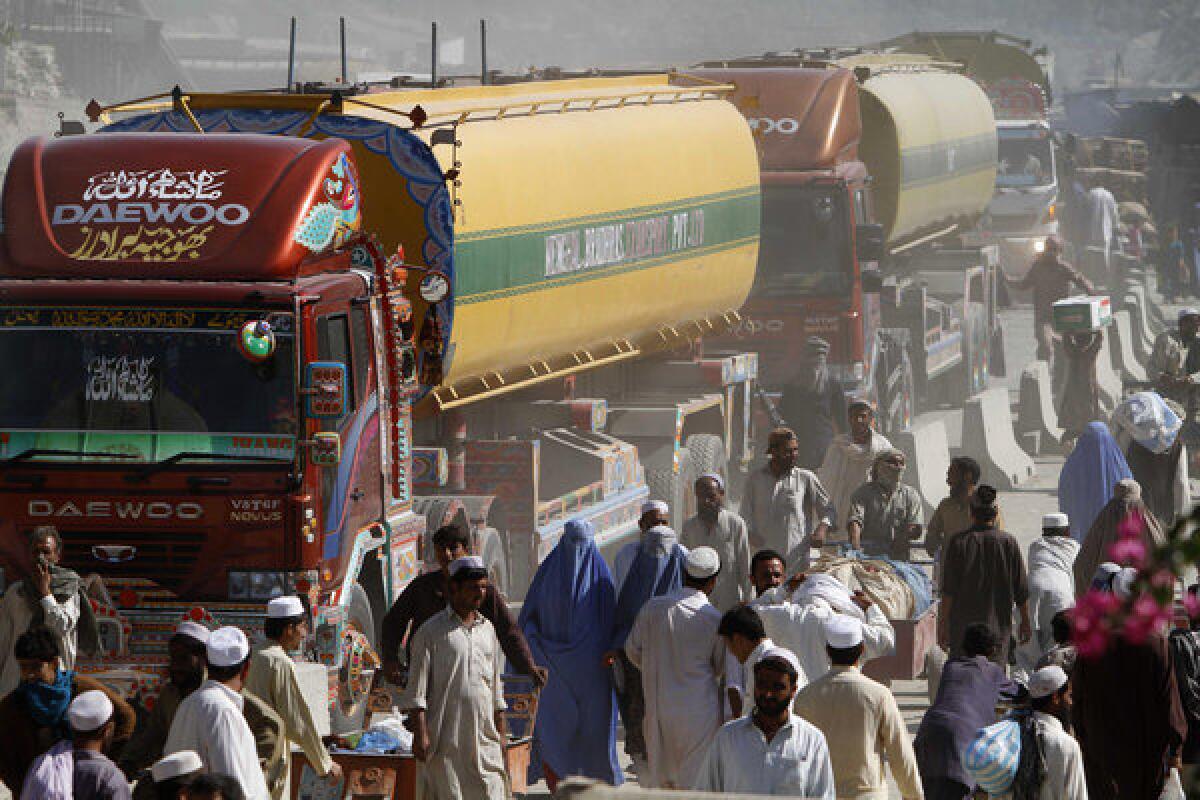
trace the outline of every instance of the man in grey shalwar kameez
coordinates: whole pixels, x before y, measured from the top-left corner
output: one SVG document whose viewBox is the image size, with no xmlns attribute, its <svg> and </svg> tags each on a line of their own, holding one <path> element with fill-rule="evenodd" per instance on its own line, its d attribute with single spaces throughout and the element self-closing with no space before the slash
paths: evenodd
<svg viewBox="0 0 1200 800">
<path fill-rule="evenodd" d="M 723 612 L 752 599 L 754 595 L 750 582 L 750 554 L 746 524 L 740 516 L 725 507 L 725 484 L 720 475 L 709 473 L 696 480 L 694 488 L 697 501 L 697 514 L 685 522 L 682 529 L 681 543 L 689 550 L 704 546 L 712 547 L 718 554 L 722 567 L 709 600 L 714 607 Z"/>
<path fill-rule="evenodd" d="M 501 680 L 503 656 L 493 626 L 479 612 L 487 586 L 487 572 L 479 556 L 467 556 L 451 563 L 449 606 L 425 622 L 414 635 L 411 651 L 410 680 L 401 706 L 411 713 L 414 758 L 421 762 L 418 773 L 418 797 L 427 800 L 456 800 L 463 798 L 506 800 L 507 792 L 500 712 L 506 708 Z"/>
</svg>

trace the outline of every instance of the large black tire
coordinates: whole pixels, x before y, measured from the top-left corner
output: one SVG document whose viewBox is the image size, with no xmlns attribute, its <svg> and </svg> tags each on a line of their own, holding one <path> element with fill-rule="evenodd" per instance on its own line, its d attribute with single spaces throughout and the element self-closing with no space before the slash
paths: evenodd
<svg viewBox="0 0 1200 800">
<path fill-rule="evenodd" d="M 510 576 L 503 539 L 495 528 L 488 527 L 481 530 L 479 534 L 480 555 L 489 573 L 489 577 L 492 583 L 501 594 L 509 597 L 510 591 Z"/>
<path fill-rule="evenodd" d="M 672 528 L 679 532 L 683 524 L 689 517 L 689 503 L 694 509 L 694 496 L 691 490 L 693 482 L 700 473 L 694 472 L 695 468 L 691 455 L 686 447 L 681 447 L 679 453 L 680 471 L 662 470 L 648 471 L 646 477 L 651 499 L 665 501 L 671 509 L 669 517 Z"/>
<path fill-rule="evenodd" d="M 348 685 L 348 665 L 343 664 L 339 677 L 338 698 L 332 705 L 330 716 L 331 733 L 340 733 L 353 732 L 361 727 L 366 705 L 369 701 L 368 695 L 353 696 Z M 351 585 L 348 606 L 350 627 L 364 635 L 370 643 L 372 649 L 377 651 L 378 643 L 375 616 L 366 590 L 357 583 Z"/>
</svg>

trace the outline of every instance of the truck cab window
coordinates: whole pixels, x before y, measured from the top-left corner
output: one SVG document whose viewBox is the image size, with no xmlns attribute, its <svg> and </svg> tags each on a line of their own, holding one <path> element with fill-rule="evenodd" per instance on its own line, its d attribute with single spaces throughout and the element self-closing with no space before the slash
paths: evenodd
<svg viewBox="0 0 1200 800">
<path fill-rule="evenodd" d="M 356 306 L 351 310 L 350 327 L 350 333 L 352 341 L 353 359 L 352 367 L 353 379 L 351 383 L 354 393 L 356 406 L 363 403 L 367 395 L 367 384 L 369 372 L 370 356 L 370 347 L 367 315 L 364 307 Z"/>
<path fill-rule="evenodd" d="M 353 392 L 356 385 L 357 372 L 351 356 L 349 321 L 346 314 L 340 313 L 319 317 L 317 321 L 317 354 L 319 360 L 344 363 L 348 371 L 347 382 Z M 354 407 L 358 403 L 353 395 L 348 400 L 347 406 Z"/>
</svg>

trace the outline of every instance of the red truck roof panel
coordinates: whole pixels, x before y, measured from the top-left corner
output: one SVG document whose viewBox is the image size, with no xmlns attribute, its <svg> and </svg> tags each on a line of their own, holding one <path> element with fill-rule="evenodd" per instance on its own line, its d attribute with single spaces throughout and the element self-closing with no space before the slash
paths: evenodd
<svg viewBox="0 0 1200 800">
<path fill-rule="evenodd" d="M 323 141 L 253 134 L 113 134 L 26 140 L 14 153 L 4 184 L 0 246 L 0 276 L 26 278 L 106 278 L 244 280 L 287 280 L 303 275 L 314 256 L 340 247 L 360 226 L 362 215 L 356 167 L 348 144 L 335 138 Z"/>
</svg>

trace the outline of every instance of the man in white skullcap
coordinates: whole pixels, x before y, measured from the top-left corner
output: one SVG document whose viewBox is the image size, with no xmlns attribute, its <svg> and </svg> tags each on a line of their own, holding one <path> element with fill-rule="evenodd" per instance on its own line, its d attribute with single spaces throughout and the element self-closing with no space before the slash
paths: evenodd
<svg viewBox="0 0 1200 800">
<path fill-rule="evenodd" d="M 1050 513 L 1042 516 L 1042 536 L 1031 543 L 1028 552 L 1029 615 L 1033 626 L 1033 635 L 1030 641 L 1016 650 L 1017 665 L 1028 671 L 1055 644 L 1052 629 L 1052 620 L 1058 612 L 1073 608 L 1075 596 L 1074 563 L 1080 549 L 1080 544 L 1070 536 L 1069 519 L 1065 513 Z"/>
<path fill-rule="evenodd" d="M 669 526 L 670 509 L 667 503 L 660 500 L 648 500 L 642 504 L 638 524 L 641 534 L 638 541 L 629 542 L 621 547 L 613 561 L 613 575 L 616 592 L 619 594 L 627 576 L 647 533 L 653 529 L 657 531 L 664 529 L 675 533 Z"/>
<path fill-rule="evenodd" d="M 202 685 L 206 677 L 208 627 L 186 618 L 177 625 L 175 634 L 168 640 L 168 680 L 163 684 L 142 728 L 134 734 L 120 754 L 118 762 L 124 773 L 134 777 L 162 759 L 167 738 L 176 713 L 182 701 Z M 281 789 L 286 778 L 284 761 L 287 745 L 283 722 L 265 701 L 243 689 L 243 715 L 254 737 L 258 758 L 272 794 Z M 150 780 L 138 780 L 134 793 L 135 800 L 152 800 L 157 797 Z"/>
<path fill-rule="evenodd" d="M 766 648 L 752 665 L 754 677 L 752 713 L 723 725 L 714 739 L 693 788 L 704 792 L 786 796 L 831 800 L 836 798 L 833 770 L 825 737 L 815 726 L 790 712 L 797 688 L 798 665 L 793 654 L 784 648 Z"/>
<path fill-rule="evenodd" d="M 836 615 L 825 623 L 825 638 L 832 667 L 829 672 L 800 691 L 795 702 L 796 712 L 823 732 L 830 750 L 838 797 L 862 800 L 888 797 L 885 757 L 901 796 L 906 800 L 924 798 L 913 748 L 897 704 L 889 689 L 862 674 L 857 666 L 864 652 L 863 624 L 848 615 Z"/>
<path fill-rule="evenodd" d="M 250 648 L 245 634 L 237 627 L 222 627 L 211 633 L 206 644 L 207 680 L 182 701 L 172 722 L 164 750 L 167 755 L 188 749 L 195 751 L 203 761 L 205 773 L 228 775 L 236 780 L 248 800 L 269 800 L 268 787 L 257 757 L 254 737 L 243 715 L 244 698 L 240 693 L 249 664 Z"/>
<path fill-rule="evenodd" d="M 895 647 L 895 630 L 883 611 L 861 591 L 852 591 L 831 576 L 823 573 L 815 573 L 793 579 L 784 585 L 766 591 L 751 603 L 763 622 L 766 633 L 777 645 L 788 649 L 797 655 L 800 665 L 798 688 L 802 689 L 809 683 L 826 674 L 830 666 L 825 637 L 825 623 L 838 616 L 849 616 L 861 622 L 864 638 L 863 662 L 892 653 Z"/>
<path fill-rule="evenodd" d="M 152 767 L 151 774 L 156 798 L 170 798 L 176 800 L 182 797 L 187 797 L 183 793 L 193 778 L 203 773 L 203 763 L 198 754 L 193 751 L 181 751 L 159 759 Z"/>
<path fill-rule="evenodd" d="M 71 701 L 66 714 L 73 741 L 58 743 L 34 762 L 19 793 L 19 797 L 46 798 L 72 797 L 78 800 L 130 800 L 130 785 L 120 770 L 104 753 L 112 743 L 115 727 L 113 703 L 103 691 L 92 690 L 80 693 Z"/>
<path fill-rule="evenodd" d="M 1022 764 L 1018 767 L 1017 780 L 1033 780 L 1039 773 L 1044 775 L 1039 791 L 1028 794 L 1044 800 L 1087 800 L 1088 795 L 1082 754 L 1079 744 L 1064 728 L 1070 717 L 1072 698 L 1068 676 L 1060 666 L 1048 666 L 1037 670 L 1030 675 L 1028 685 L 1031 702 L 1032 725 L 1022 724 L 1022 736 L 1037 736 L 1036 750 L 1040 756 L 1041 766 Z M 1022 754 L 1031 752 L 1023 745 Z"/>
<path fill-rule="evenodd" d="M 300 651 L 308 634 L 308 615 L 300 598 L 296 596 L 281 596 L 269 601 L 264 622 L 265 645 L 253 654 L 245 681 L 245 690 L 264 700 L 283 721 L 287 739 L 301 748 L 311 768 L 330 782 L 335 782 L 341 778 L 342 770 L 332 759 L 321 740 L 321 735 L 314 721 L 313 713 L 301 691 L 295 666 L 288 652 Z M 290 776 L 290 745 L 285 748 L 285 781 L 271 793 L 276 800 L 288 796 L 286 776 Z"/>
<path fill-rule="evenodd" d="M 413 635 L 408 685 L 399 706 L 408 713 L 413 736 L 413 753 L 418 762 L 418 796 L 428 800 L 456 800 L 470 797 L 479 800 L 507 800 L 503 744 L 504 729 L 502 713 L 506 707 L 501 679 L 504 657 L 492 625 L 480 612 L 487 592 L 488 574 L 481 557 L 467 556 L 449 563 L 449 606 L 426 621 Z"/>
<path fill-rule="evenodd" d="M 750 581 L 750 553 L 747 526 L 740 516 L 725 507 L 726 492 L 724 480 L 718 473 L 708 473 L 696 479 L 694 487 L 698 514 L 685 522 L 682 528 L 681 543 L 689 549 L 704 546 L 711 547 L 717 551 L 722 566 L 716 585 L 709 599 L 713 606 L 724 612 L 754 597 Z"/>
<path fill-rule="evenodd" d="M 682 587 L 674 592 L 648 600 L 638 614 L 624 648 L 629 659 L 641 671 L 645 701 L 644 734 L 648 766 L 645 775 L 639 774 L 639 783 L 646 788 L 686 788 L 694 785 L 712 740 L 721 724 L 720 682 L 725 668 L 726 648 L 718 632 L 721 615 L 709 602 L 708 595 L 712 592 L 722 567 L 716 550 L 702 546 L 687 553 Z"/>
</svg>

